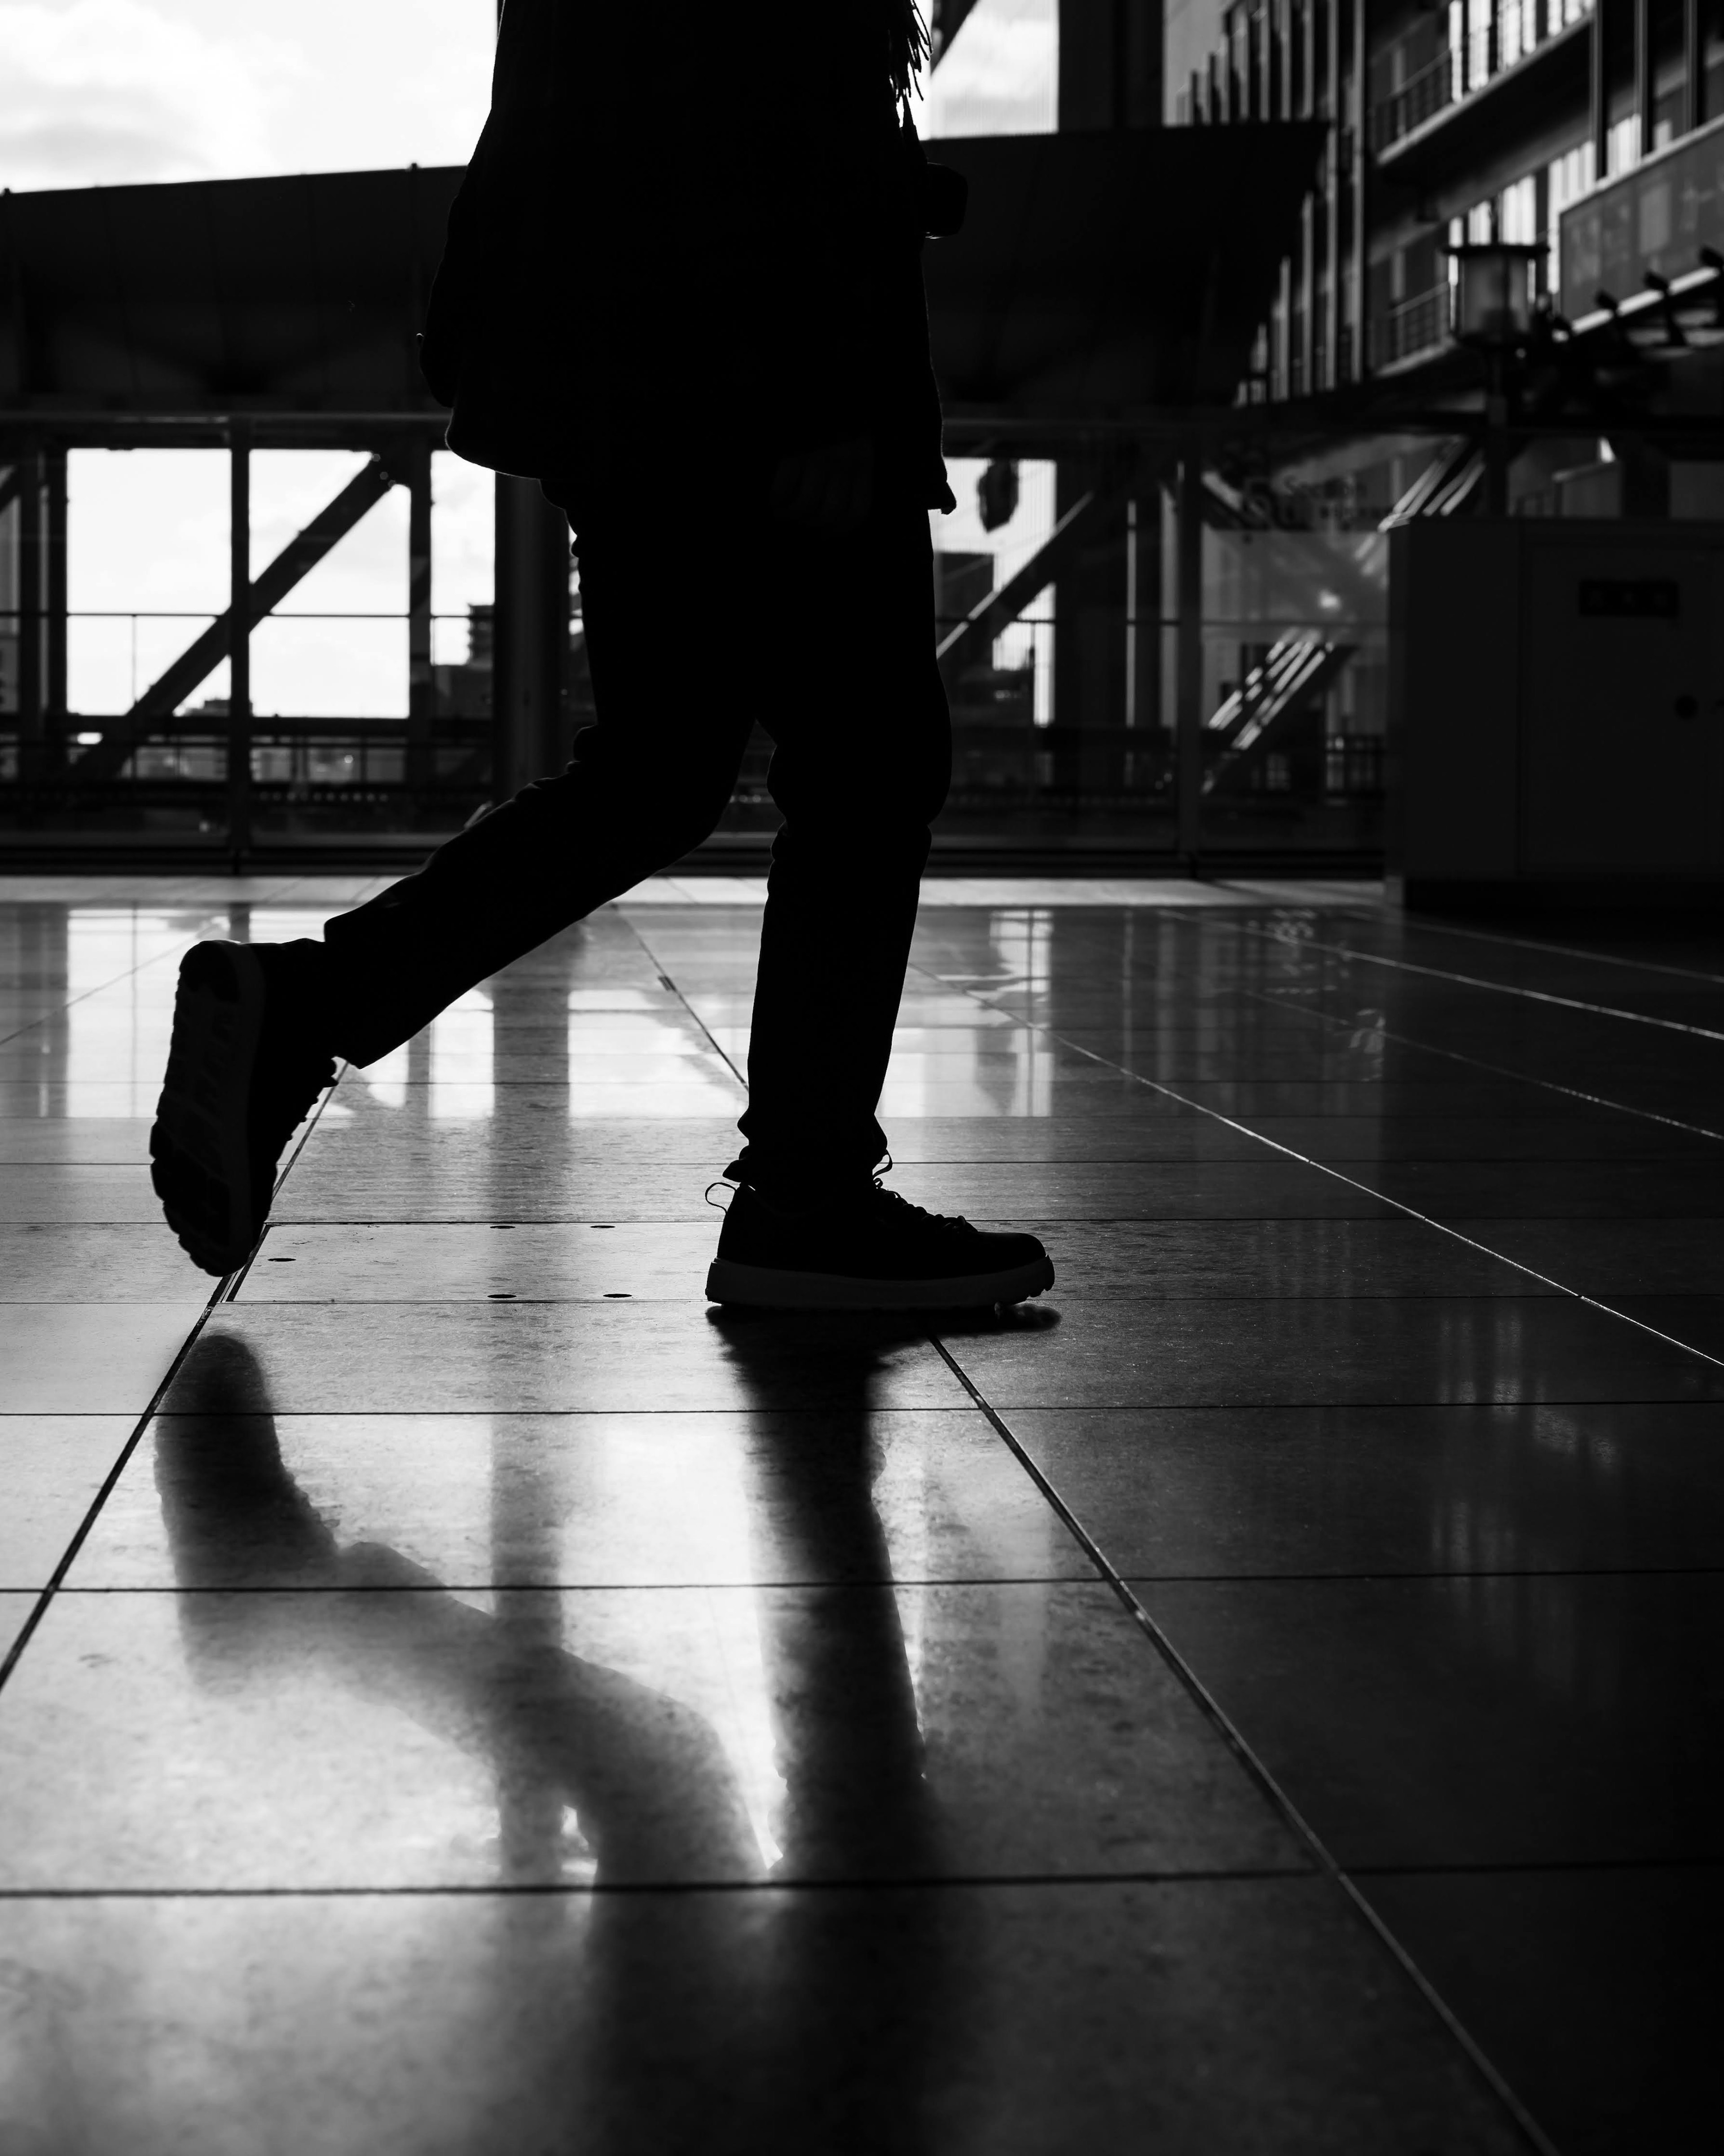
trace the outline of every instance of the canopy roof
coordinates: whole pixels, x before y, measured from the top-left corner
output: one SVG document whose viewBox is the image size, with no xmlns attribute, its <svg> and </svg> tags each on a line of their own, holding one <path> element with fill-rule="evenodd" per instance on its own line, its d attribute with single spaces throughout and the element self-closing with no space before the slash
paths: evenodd
<svg viewBox="0 0 1724 2156">
<path fill-rule="evenodd" d="M 418 371 L 414 344 L 459 171 L 387 171 L 0 195 L 0 419 L 230 413 L 435 415 Z M 1317 124 L 1280 124 L 971 139 L 929 146 L 970 180 L 969 222 L 957 239 L 929 244 L 926 261 L 936 369 L 953 399 L 1051 418 L 1147 405 L 1229 403 L 1244 369 L 1324 139 Z"/>
</svg>

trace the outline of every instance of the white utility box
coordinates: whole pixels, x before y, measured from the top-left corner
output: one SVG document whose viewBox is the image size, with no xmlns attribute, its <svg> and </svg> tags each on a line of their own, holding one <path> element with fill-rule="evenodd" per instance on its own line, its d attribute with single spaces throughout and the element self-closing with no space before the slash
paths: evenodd
<svg viewBox="0 0 1724 2156">
<path fill-rule="evenodd" d="M 1409 905 L 1619 904 L 1724 898 L 1724 523 L 1526 519 L 1487 521 L 1429 519 L 1394 529 L 1390 543 L 1388 872 Z"/>
</svg>

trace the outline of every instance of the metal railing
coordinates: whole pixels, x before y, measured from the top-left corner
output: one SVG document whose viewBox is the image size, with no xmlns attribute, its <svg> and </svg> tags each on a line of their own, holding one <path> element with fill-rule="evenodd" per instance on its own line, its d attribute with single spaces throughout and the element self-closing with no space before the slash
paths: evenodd
<svg viewBox="0 0 1724 2156">
<path fill-rule="evenodd" d="M 1398 303 L 1371 324 L 1372 364 L 1378 369 L 1444 346 L 1449 337 L 1450 311 L 1449 288 L 1446 282 Z"/>
<path fill-rule="evenodd" d="M 1446 50 L 1409 75 L 1403 83 L 1373 105 L 1369 118 L 1370 148 L 1380 153 L 1455 101 L 1458 95 L 1456 55 Z"/>
</svg>

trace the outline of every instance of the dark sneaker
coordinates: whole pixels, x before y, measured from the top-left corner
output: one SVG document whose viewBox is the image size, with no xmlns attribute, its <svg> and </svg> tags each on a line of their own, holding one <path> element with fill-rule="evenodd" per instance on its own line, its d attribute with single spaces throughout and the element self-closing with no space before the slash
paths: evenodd
<svg viewBox="0 0 1724 2156">
<path fill-rule="evenodd" d="M 781 1211 L 747 1184 L 738 1188 L 728 1210 L 706 1287 L 713 1302 L 820 1310 L 972 1308 L 1018 1301 L 1039 1294 L 1054 1285 L 1054 1267 L 1039 1240 L 1028 1234 L 983 1233 L 962 1218 L 933 1215 L 876 1183 L 856 1200 L 802 1212 Z"/>
<path fill-rule="evenodd" d="M 197 1265 L 218 1277 L 234 1270 L 249 1257 L 264 1232 L 281 1154 L 293 1132 L 335 1076 L 333 1058 L 309 1046 L 274 947 L 213 942 L 197 945 L 182 961 L 167 1068 L 150 1142 L 152 1182 L 169 1224 Z"/>
</svg>

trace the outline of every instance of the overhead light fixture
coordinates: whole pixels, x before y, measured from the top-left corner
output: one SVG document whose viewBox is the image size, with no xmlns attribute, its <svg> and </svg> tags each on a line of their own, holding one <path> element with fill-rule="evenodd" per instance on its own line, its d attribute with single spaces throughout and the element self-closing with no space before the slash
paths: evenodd
<svg viewBox="0 0 1724 2156">
<path fill-rule="evenodd" d="M 1453 293 L 1452 334 L 1457 342 L 1489 352 L 1507 352 L 1524 343 L 1531 333 L 1533 316 L 1532 269 L 1545 250 L 1536 244 L 1490 242 L 1452 245 L 1447 251 L 1458 266 Z"/>
</svg>

